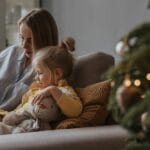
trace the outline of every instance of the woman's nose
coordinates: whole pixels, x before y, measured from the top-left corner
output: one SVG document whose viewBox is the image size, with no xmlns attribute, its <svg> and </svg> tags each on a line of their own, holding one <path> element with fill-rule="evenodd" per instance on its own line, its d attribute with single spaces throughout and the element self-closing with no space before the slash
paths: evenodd
<svg viewBox="0 0 150 150">
<path fill-rule="evenodd" d="M 28 46 L 28 43 L 26 41 L 22 41 L 22 46 L 25 50 Z"/>
</svg>

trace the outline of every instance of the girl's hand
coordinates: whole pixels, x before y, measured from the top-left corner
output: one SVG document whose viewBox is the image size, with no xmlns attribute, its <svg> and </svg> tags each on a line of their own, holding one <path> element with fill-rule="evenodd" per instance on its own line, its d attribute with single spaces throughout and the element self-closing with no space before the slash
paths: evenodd
<svg viewBox="0 0 150 150">
<path fill-rule="evenodd" d="M 51 95 L 51 90 L 52 86 L 45 88 L 41 90 L 40 91 L 33 99 L 32 102 L 32 104 L 36 104 L 39 105 L 42 101 L 43 99 Z"/>
</svg>

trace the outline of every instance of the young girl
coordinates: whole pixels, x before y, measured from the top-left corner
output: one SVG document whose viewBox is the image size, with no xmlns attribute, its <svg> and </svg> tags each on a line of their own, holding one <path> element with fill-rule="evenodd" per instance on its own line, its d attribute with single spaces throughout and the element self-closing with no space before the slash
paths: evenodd
<svg viewBox="0 0 150 150">
<path fill-rule="evenodd" d="M 75 45 L 74 39 L 70 38 L 65 38 L 67 39 L 64 39 L 60 47 L 47 47 L 38 52 L 35 56 L 33 60 L 33 66 L 36 66 L 36 70 L 40 86 L 44 88 L 36 95 L 33 101 L 33 104 L 41 104 L 44 98 L 49 97 L 47 96 L 52 96 L 61 110 L 62 113 L 68 117 L 76 117 L 81 113 L 82 109 L 82 104 L 79 98 L 72 87 L 68 85 L 67 81 L 66 80 L 70 75 L 72 71 L 73 65 L 73 57 L 71 53 L 74 49 L 74 43 Z"/>
<path fill-rule="evenodd" d="M 73 57 L 70 51 L 74 50 L 74 43 L 75 45 L 74 39 L 70 38 L 65 38 L 60 46 L 49 46 L 38 51 L 35 55 L 33 59 L 33 69 L 34 67 L 37 74 L 36 80 L 39 82 L 32 84 L 28 92 L 24 95 L 22 99 L 22 103 L 13 111 L 7 114 L 3 119 L 3 123 L 1 123 L 1 134 L 7 133 L 26 132 L 40 130 L 43 128 L 40 123 L 43 122 L 48 122 L 55 121 L 60 117 L 60 113 L 59 108 L 63 114 L 68 117 L 77 117 L 81 113 L 82 109 L 82 104 L 79 98 L 72 87 L 68 85 L 66 80 L 70 75 L 72 71 L 73 63 Z M 52 97 L 51 99 L 48 97 Z M 5 133 L 4 129 L 5 127 Z"/>
</svg>

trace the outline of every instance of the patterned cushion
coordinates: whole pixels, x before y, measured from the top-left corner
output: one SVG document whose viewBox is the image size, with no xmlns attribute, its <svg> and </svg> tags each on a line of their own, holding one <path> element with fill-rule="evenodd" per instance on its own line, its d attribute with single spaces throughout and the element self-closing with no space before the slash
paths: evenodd
<svg viewBox="0 0 150 150">
<path fill-rule="evenodd" d="M 83 103 L 84 106 L 95 104 L 105 105 L 107 102 L 108 97 L 110 89 L 110 81 L 108 80 L 100 82 L 99 82 L 88 86 L 84 88 L 77 88 L 76 90 Z"/>
<path fill-rule="evenodd" d="M 83 111 L 79 117 L 74 118 L 70 118 L 66 119 L 59 123 L 58 124 L 56 127 L 56 129 L 73 128 L 80 127 L 93 126 L 100 125 L 104 124 L 108 114 L 107 108 L 108 98 L 110 90 L 110 81 L 104 81 L 94 84 L 90 85 L 84 88 L 78 88 L 76 89 L 78 94 L 81 98 L 83 102 Z"/>
</svg>

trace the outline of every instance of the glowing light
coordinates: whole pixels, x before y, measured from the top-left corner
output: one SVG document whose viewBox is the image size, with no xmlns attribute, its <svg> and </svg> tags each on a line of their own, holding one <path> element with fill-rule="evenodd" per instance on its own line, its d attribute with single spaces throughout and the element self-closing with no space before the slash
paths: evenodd
<svg viewBox="0 0 150 150">
<path fill-rule="evenodd" d="M 111 81 L 111 87 L 114 87 L 115 83 L 115 81 Z"/>
<path fill-rule="evenodd" d="M 146 79 L 149 80 L 150 80 L 150 73 L 147 73 L 146 75 Z"/>
<path fill-rule="evenodd" d="M 130 79 L 125 79 L 124 82 L 123 82 L 126 87 L 129 87 L 132 83 Z"/>
<path fill-rule="evenodd" d="M 141 95 L 141 98 L 144 99 L 145 98 L 145 94 Z"/>
<path fill-rule="evenodd" d="M 138 79 L 137 78 L 134 82 L 135 87 L 136 86 L 140 86 L 141 85 L 141 81 Z"/>
</svg>

